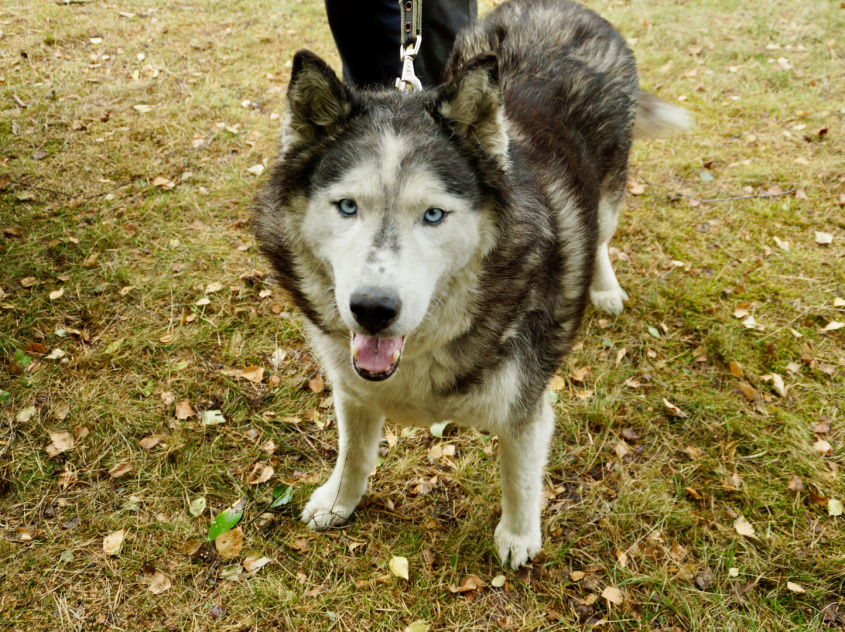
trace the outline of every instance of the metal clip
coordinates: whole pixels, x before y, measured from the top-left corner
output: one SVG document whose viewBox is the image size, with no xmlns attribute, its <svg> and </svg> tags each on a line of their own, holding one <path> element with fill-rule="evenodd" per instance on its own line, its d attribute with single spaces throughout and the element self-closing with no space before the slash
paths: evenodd
<svg viewBox="0 0 845 632">
<path fill-rule="evenodd" d="M 401 90 L 422 91 L 422 86 L 421 81 L 415 75 L 413 63 L 420 49 L 422 37 L 418 35 L 415 40 L 414 45 L 406 48 L 400 47 L 400 58 L 403 63 L 401 77 L 396 79 L 395 86 Z"/>
</svg>

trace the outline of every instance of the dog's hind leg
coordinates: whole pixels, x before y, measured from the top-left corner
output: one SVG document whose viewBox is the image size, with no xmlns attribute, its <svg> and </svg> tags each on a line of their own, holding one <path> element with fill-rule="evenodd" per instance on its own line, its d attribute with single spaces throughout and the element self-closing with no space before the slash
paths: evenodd
<svg viewBox="0 0 845 632">
<path fill-rule="evenodd" d="M 495 531 L 494 538 L 502 564 L 510 563 L 511 568 L 517 569 L 540 551 L 542 545 L 541 522 L 541 499 L 545 467 L 549 445 L 554 428 L 553 414 L 548 397 L 544 394 L 538 406 L 535 417 L 514 428 L 498 434 L 500 449 L 500 466 L 502 493 L 502 517 Z"/>
<path fill-rule="evenodd" d="M 603 192 L 599 203 L 598 220 L 598 244 L 595 255 L 595 265 L 590 290 L 591 301 L 595 308 L 610 315 L 618 316 L 623 310 L 624 302 L 628 300 L 627 295 L 618 282 L 609 258 L 608 245 L 610 240 L 615 232 L 622 203 L 624 199 L 624 188 L 621 192 L 609 194 Z"/>
<path fill-rule="evenodd" d="M 338 459 L 332 474 L 326 483 L 314 491 L 302 514 L 302 520 L 312 529 L 326 529 L 346 522 L 366 491 L 368 478 L 375 465 L 384 418 L 358 405 L 336 389 L 335 396 L 339 436 Z"/>
</svg>

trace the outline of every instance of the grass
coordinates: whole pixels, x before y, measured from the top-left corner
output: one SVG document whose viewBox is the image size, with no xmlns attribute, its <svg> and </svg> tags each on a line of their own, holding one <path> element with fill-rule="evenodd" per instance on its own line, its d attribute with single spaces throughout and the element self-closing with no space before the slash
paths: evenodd
<svg viewBox="0 0 845 632">
<path fill-rule="evenodd" d="M 777 0 L 743 9 L 723 0 L 589 3 L 619 27 L 637 55 L 644 86 L 692 110 L 698 127 L 686 135 L 635 145 L 631 181 L 645 190 L 631 197 L 614 244 L 618 276 L 633 300 L 617 320 L 589 312 L 578 349 L 564 361 L 556 404 L 559 420 L 548 471 L 544 552 L 534 565 L 515 573 L 501 569 L 491 544 L 499 500 L 495 437 L 450 427 L 442 439 L 392 426 L 369 493 L 348 528 L 314 535 L 296 520 L 299 509 L 333 464 L 336 442 L 330 391 L 308 388 L 319 369 L 308 352 L 298 319 L 270 280 L 247 228 L 258 179 L 247 170 L 274 157 L 290 58 L 303 46 L 339 65 L 319 2 L 115 3 L 57 4 L 26 0 L 0 9 L 0 425 L 0 629 L 399 630 L 420 619 L 437 631 L 581 629 L 644 630 L 804 630 L 840 627 L 845 616 L 845 540 L 842 517 L 829 516 L 827 499 L 845 500 L 844 330 L 823 330 L 832 321 L 843 321 L 845 217 L 844 11 L 836 3 Z M 245 549 L 276 560 L 253 575 L 225 576 L 230 561 L 182 553 L 186 540 L 204 537 L 212 517 L 243 496 L 252 521 L 282 482 L 294 485 L 293 503 L 244 527 Z M 188 400 L 194 413 L 220 409 L 227 423 L 205 427 L 196 415 L 177 421 L 174 402 Z M 456 596 L 448 589 L 472 572 L 488 583 L 485 589 Z M 49 457 L 50 431 L 73 435 L 74 448 Z M 391 577 L 387 563 L 394 554 L 409 558 L 410 580 Z M 103 553 L 103 537 L 122 528 L 127 535 L 118 556 Z M 223 372 L 250 366 L 267 369 L 260 385 Z M 271 480 L 257 485 L 246 482 L 256 461 L 275 468 Z M 173 586 L 156 596 L 144 582 L 156 568 Z M 626 601 L 613 607 L 599 596 L 608 585 L 620 588 Z M 741 536 L 732 525 L 740 515 L 754 526 L 755 536 Z M 774 372 L 786 382 L 785 398 L 763 377 Z M 206 512 L 192 518 L 187 505 L 203 495 Z M 746 328 L 736 310 L 745 309 L 762 328 Z M 431 456 L 432 446 L 454 445 L 454 456 Z M 804 483 L 798 494 L 786 488 L 794 472 Z M 108 472 L 123 462 L 133 469 L 117 479 Z M 815 231 L 834 235 L 831 245 L 817 245 Z M 152 435 L 162 440 L 148 451 L 139 442 Z M 829 455 L 813 448 L 818 439 L 830 442 Z M 730 373 L 730 362 L 742 365 L 742 381 Z M 158 176 L 175 184 L 170 190 L 153 184 Z M 507 578 L 502 588 L 488 585 L 499 573 Z M 663 398 L 687 415 L 673 417 Z"/>
</svg>

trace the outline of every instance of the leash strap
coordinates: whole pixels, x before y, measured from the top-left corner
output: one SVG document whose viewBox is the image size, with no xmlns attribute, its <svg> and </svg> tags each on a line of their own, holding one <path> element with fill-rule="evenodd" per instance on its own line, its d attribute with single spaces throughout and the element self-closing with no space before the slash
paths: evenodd
<svg viewBox="0 0 845 632">
<path fill-rule="evenodd" d="M 395 83 L 396 87 L 401 90 L 422 90 L 422 84 L 415 74 L 413 64 L 415 58 L 419 51 L 422 39 L 421 34 L 422 0 L 399 0 L 401 15 L 401 35 L 400 58 L 403 64 L 402 73 Z"/>
</svg>

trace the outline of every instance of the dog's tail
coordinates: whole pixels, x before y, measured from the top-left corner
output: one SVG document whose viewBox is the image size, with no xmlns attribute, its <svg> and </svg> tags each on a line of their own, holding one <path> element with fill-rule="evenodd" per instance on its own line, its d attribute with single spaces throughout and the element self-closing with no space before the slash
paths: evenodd
<svg viewBox="0 0 845 632">
<path fill-rule="evenodd" d="M 693 126 L 694 122 L 689 112 L 685 109 L 671 104 L 640 88 L 639 92 L 638 103 L 634 126 L 634 138 L 654 138 L 665 135 L 677 129 L 687 130 Z"/>
</svg>

